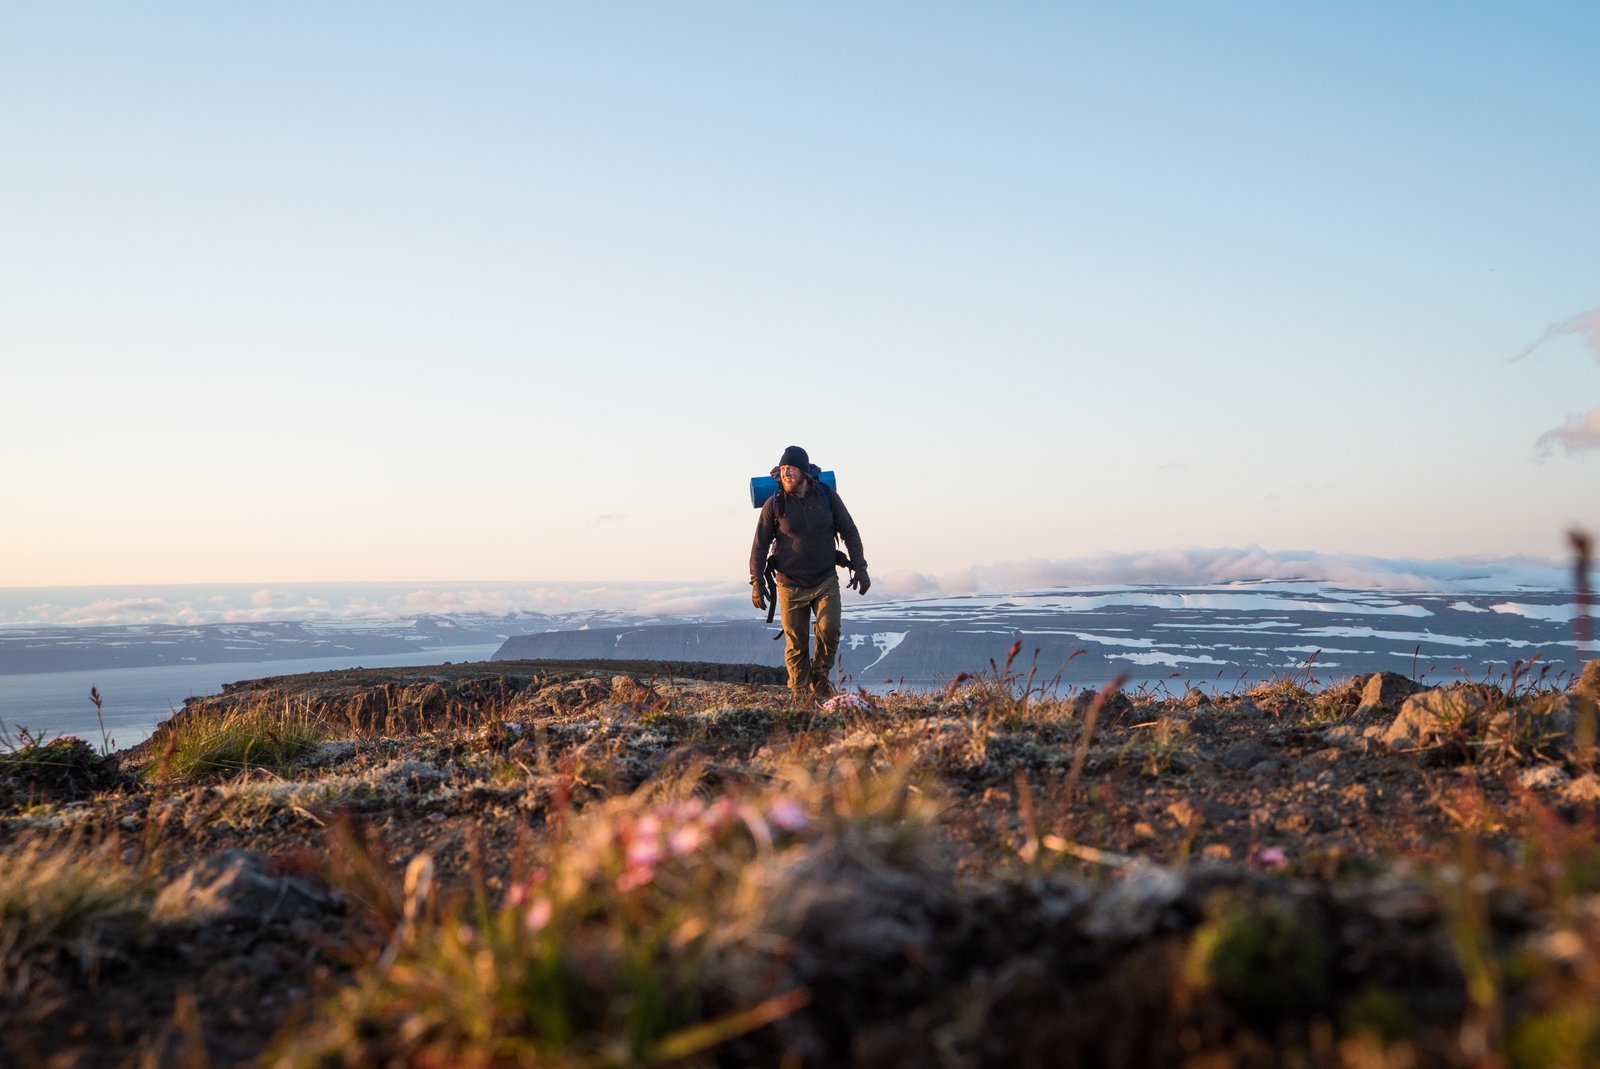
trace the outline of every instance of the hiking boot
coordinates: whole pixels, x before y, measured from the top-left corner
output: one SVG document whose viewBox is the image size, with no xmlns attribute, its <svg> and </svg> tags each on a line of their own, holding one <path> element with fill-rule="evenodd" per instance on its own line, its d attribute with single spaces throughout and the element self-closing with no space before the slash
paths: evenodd
<svg viewBox="0 0 1600 1069">
<path fill-rule="evenodd" d="M 810 696 L 815 700 L 821 703 L 834 695 L 835 689 L 826 678 L 813 679 L 810 688 Z"/>
</svg>

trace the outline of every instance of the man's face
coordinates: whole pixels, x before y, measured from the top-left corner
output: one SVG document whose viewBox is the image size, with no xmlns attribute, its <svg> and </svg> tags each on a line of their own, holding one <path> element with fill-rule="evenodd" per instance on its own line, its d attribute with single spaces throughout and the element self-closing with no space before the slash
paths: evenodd
<svg viewBox="0 0 1600 1069">
<path fill-rule="evenodd" d="M 782 465 L 779 470 L 779 479 L 784 491 L 792 493 L 801 485 L 805 474 L 797 467 L 792 465 Z"/>
</svg>

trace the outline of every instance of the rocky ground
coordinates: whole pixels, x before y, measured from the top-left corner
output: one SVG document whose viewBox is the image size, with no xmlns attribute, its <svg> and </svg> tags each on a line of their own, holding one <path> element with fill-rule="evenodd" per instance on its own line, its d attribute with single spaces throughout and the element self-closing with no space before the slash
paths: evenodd
<svg viewBox="0 0 1600 1069">
<path fill-rule="evenodd" d="M 264 679 L 191 703 L 143 745 L 105 758 L 70 740 L 0 756 L 0 987 L 0 1063 L 22 1066 L 423 1064 L 1036 1065 L 1338 1066 L 1600 1064 L 1600 886 L 1594 732 L 1600 661 L 1569 691 L 1469 682 L 1426 690 L 1393 673 L 1309 688 L 1293 678 L 1232 695 L 1156 699 L 1114 691 L 1041 696 L 1001 668 L 936 695 L 848 696 L 822 708 L 792 703 L 770 669 L 743 666 L 495 663 Z M 493 953 L 557 955 L 582 992 L 636 1015 L 641 980 L 595 949 L 636 920 L 647 892 L 669 901 L 666 861 L 655 858 L 635 877 L 645 822 L 672 847 L 724 851 L 696 891 L 728 914 L 725 938 L 685 906 L 649 959 L 669 974 L 694 946 L 691 1021 L 734 1023 L 616 1046 L 609 1016 L 563 1032 L 527 1001 L 442 1010 L 452 946 L 476 946 L 481 973 L 497 918 L 533 902 L 513 941 L 547 939 L 549 910 L 572 909 L 569 944 Z M 623 843 L 580 894 L 541 896 L 585 846 Z M 707 816 L 720 804 L 743 821 L 737 844 Z"/>
</svg>

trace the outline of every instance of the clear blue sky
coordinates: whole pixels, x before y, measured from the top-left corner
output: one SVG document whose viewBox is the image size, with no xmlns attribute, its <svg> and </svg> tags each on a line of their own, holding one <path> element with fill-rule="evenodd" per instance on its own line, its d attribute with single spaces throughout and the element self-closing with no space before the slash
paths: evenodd
<svg viewBox="0 0 1600 1069">
<path fill-rule="evenodd" d="M 103 3 L 0 5 L 0 477 L 0 586 L 299 580 L 705 580 L 742 577 L 754 520 L 745 485 L 793 441 L 837 473 L 876 570 L 937 574 L 1000 562 L 1229 545 L 1415 557 L 1562 553 L 1569 525 L 1600 529 L 1600 428 L 1539 440 L 1600 402 L 1600 263 L 1600 8 L 1592 4 L 391 4 Z"/>
</svg>

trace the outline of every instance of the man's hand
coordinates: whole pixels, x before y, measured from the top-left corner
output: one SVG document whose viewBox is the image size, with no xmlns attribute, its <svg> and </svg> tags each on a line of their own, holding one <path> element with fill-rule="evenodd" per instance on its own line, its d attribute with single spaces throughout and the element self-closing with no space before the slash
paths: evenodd
<svg viewBox="0 0 1600 1069">
<path fill-rule="evenodd" d="M 847 585 L 851 588 L 857 589 L 859 594 L 866 595 L 870 586 L 870 578 L 864 566 L 852 571 L 852 577 Z"/>
<path fill-rule="evenodd" d="M 752 588 L 751 598 L 753 606 L 759 610 L 765 610 L 767 606 L 766 599 L 762 583 L 758 578 L 752 581 Z"/>
</svg>

